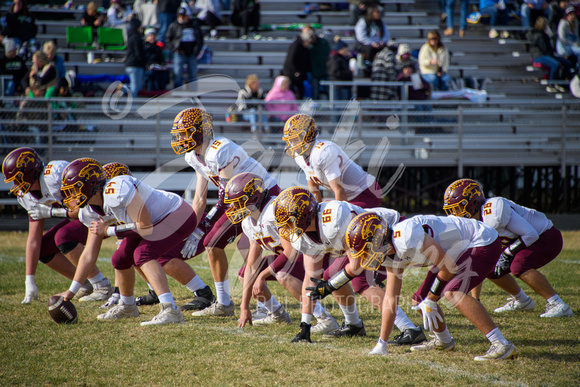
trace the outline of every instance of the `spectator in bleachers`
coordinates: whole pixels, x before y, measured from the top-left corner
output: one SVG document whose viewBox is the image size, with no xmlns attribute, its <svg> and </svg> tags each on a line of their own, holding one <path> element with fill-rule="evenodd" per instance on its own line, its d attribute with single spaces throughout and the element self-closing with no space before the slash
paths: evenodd
<svg viewBox="0 0 580 387">
<path fill-rule="evenodd" d="M 59 55 L 57 55 L 57 48 L 56 44 L 52 41 L 46 41 L 43 46 L 43 51 L 47 56 L 49 60 L 53 62 L 57 71 L 57 82 L 64 78 L 66 74 L 66 70 L 63 58 Z"/>
<path fill-rule="evenodd" d="M 172 23 L 176 21 L 177 17 L 178 10 L 180 7 L 180 0 L 157 0 L 157 5 L 159 28 L 159 41 L 167 45 L 166 34 L 169 27 Z"/>
<path fill-rule="evenodd" d="M 255 74 L 249 74 L 246 79 L 244 88 L 239 90 L 236 103 L 237 107 L 237 112 L 241 115 L 243 120 L 251 123 L 251 132 L 257 132 L 257 126 L 259 119 L 258 112 L 263 112 L 263 106 L 258 102 L 264 100 L 264 93 L 260 86 L 260 82 L 258 76 Z M 266 132 L 269 131 L 269 127 L 267 117 L 265 113 L 261 113 L 260 116 Z"/>
<path fill-rule="evenodd" d="M 523 27 L 530 28 L 536 21 L 537 17 L 541 16 L 550 17 L 551 8 L 549 6 L 549 2 L 545 0 L 524 0 L 520 8 L 520 12 L 522 24 Z"/>
<path fill-rule="evenodd" d="M 408 100 L 429 100 L 431 97 L 431 84 L 426 81 L 421 75 L 415 72 L 415 68 L 411 63 L 407 63 L 403 68 L 400 74 L 397 74 L 396 81 L 407 82 L 414 82 L 408 88 Z M 431 111 L 432 109 L 430 105 L 416 105 L 414 110 L 427 111 Z"/>
<path fill-rule="evenodd" d="M 365 61 L 371 64 L 375 56 L 375 55 L 385 47 L 390 39 L 390 33 L 386 25 L 381 18 L 381 9 L 377 6 L 373 5 L 368 7 L 365 17 L 360 19 L 355 26 L 355 35 L 357 43 L 354 49 L 361 52 Z"/>
<path fill-rule="evenodd" d="M 221 21 L 221 14 L 220 9 L 221 5 L 219 0 L 196 0 L 195 5 L 195 9 L 197 13 L 197 17 L 202 25 L 206 25 L 210 27 L 210 36 L 214 37 L 217 36 L 217 32 L 216 27 L 222 24 Z"/>
<path fill-rule="evenodd" d="M 144 50 L 145 58 L 145 77 L 144 81 L 146 90 L 166 90 L 167 85 L 169 78 L 169 74 L 166 65 L 162 49 L 156 38 L 156 32 L 155 28 L 151 27 L 146 29 L 144 34 L 145 36 Z"/>
<path fill-rule="evenodd" d="M 351 15 L 350 22 L 351 25 L 355 25 L 361 17 L 365 15 L 367 11 L 367 7 L 371 6 L 380 6 L 381 4 L 380 0 L 348 0 L 349 4 L 349 10 Z"/>
<path fill-rule="evenodd" d="M 454 12 L 455 0 L 446 0 L 446 10 L 445 12 L 447 16 L 446 23 L 447 27 L 444 32 L 444 36 L 449 36 L 453 35 L 454 31 Z M 460 5 L 459 24 L 459 37 L 464 37 L 465 31 L 467 24 L 467 17 L 469 5 L 469 0 L 459 0 Z"/>
<path fill-rule="evenodd" d="M 122 0 L 111 0 L 111 4 L 107 11 L 107 20 L 106 25 L 109 27 L 123 28 L 128 25 L 129 19 L 130 13 L 131 15 L 131 10 L 123 5 Z"/>
<path fill-rule="evenodd" d="M 421 75 L 425 79 L 433 86 L 433 90 L 450 90 L 451 78 L 447 72 L 450 64 L 450 55 L 448 49 L 442 44 L 439 32 L 436 30 L 431 30 L 427 35 L 427 42 L 423 44 L 419 52 L 418 61 Z"/>
<path fill-rule="evenodd" d="M 337 37 L 336 41 L 330 54 L 327 65 L 327 69 L 328 75 L 331 81 L 353 81 L 353 74 L 349 65 L 349 61 L 351 57 L 351 53 L 346 43 Z M 333 96 L 335 100 L 350 100 L 352 97 L 352 86 L 334 86 L 334 94 Z"/>
<path fill-rule="evenodd" d="M 5 19 L 5 25 L 2 32 L 3 36 L 14 39 L 16 46 L 20 48 L 19 55 L 23 57 L 23 59 L 27 59 L 28 53 L 36 52 L 36 43 L 37 27 L 33 15 L 29 12 L 27 4 L 25 0 L 14 0 L 7 13 Z M 27 47 L 27 50 L 26 50 L 22 47 Z"/>
<path fill-rule="evenodd" d="M 489 32 L 489 38 L 496 38 L 500 35 L 494 27 L 498 24 L 498 17 L 499 19 L 499 25 L 507 25 L 509 13 L 506 7 L 505 0 L 480 0 L 480 13 L 482 14 L 489 15 L 490 21 L 489 21 L 491 28 Z M 502 38 L 506 38 L 509 37 L 509 33 L 506 31 L 502 31 Z"/>
<path fill-rule="evenodd" d="M 565 11 L 569 6 L 569 2 L 562 0 L 558 1 L 554 1 L 549 4 L 550 10 L 550 15 L 548 18 L 549 26 L 552 36 L 554 45 L 556 40 L 557 35 L 557 31 L 559 22 L 565 15 Z"/>
<path fill-rule="evenodd" d="M 546 32 L 545 33 L 548 23 L 547 18 L 541 16 L 536 19 L 535 28 L 528 32 L 528 37 L 530 44 L 530 53 L 534 61 L 543 65 L 550 69 L 549 80 L 563 79 L 570 77 L 571 62 L 555 54 L 550 38 Z M 546 91 L 550 92 L 565 91 L 560 85 L 555 84 L 546 86 Z"/>
<path fill-rule="evenodd" d="M 372 63 L 371 81 L 376 82 L 391 82 L 395 81 L 397 74 L 395 66 L 395 55 L 394 51 L 395 47 L 386 46 L 380 51 L 376 55 Z M 390 100 L 397 99 L 397 94 L 396 87 L 392 86 L 372 85 L 370 97 L 373 100 Z"/>
<path fill-rule="evenodd" d="M 82 16 L 80 21 L 82 26 L 87 26 L 91 27 L 96 28 L 103 26 L 105 21 L 105 17 L 98 12 L 98 7 L 94 1 L 88 3 L 87 7 Z"/>
<path fill-rule="evenodd" d="M 330 52 L 330 45 L 326 39 L 317 35 L 314 29 L 310 26 L 307 26 L 302 29 L 303 34 L 305 32 L 312 36 L 312 40 L 308 48 L 310 54 L 311 70 L 312 96 L 314 100 L 320 99 L 320 81 L 326 80 L 328 76 L 327 71 L 327 66 L 326 64 L 328 60 Z"/>
<path fill-rule="evenodd" d="M 566 7 L 565 17 L 561 19 L 558 25 L 557 32 L 556 50 L 558 54 L 572 62 L 572 64 L 577 64 L 580 56 L 580 47 L 578 33 L 578 28 L 577 19 L 574 6 Z"/>
<path fill-rule="evenodd" d="M 177 20 L 170 25 L 167 31 L 166 38 L 167 47 L 173 52 L 174 87 L 180 87 L 183 83 L 183 68 L 186 64 L 188 68 L 188 81 L 193 83 L 197 78 L 197 57 L 203 46 L 204 42 L 203 35 L 199 26 L 197 19 L 188 15 L 188 11 L 184 8 L 179 8 Z"/>
<path fill-rule="evenodd" d="M 275 78 L 274 84 L 271 90 L 267 94 L 265 98 L 265 108 L 268 112 L 268 120 L 271 122 L 285 123 L 288 118 L 298 112 L 298 106 L 295 102 L 296 98 L 294 94 L 290 89 L 290 79 L 287 77 L 282 75 Z M 278 103 L 272 104 L 267 102 L 287 102 L 285 103 Z"/>
<path fill-rule="evenodd" d="M 56 86 L 57 82 L 57 69 L 44 52 L 37 50 L 32 57 L 32 66 L 29 75 L 29 84 L 31 91 L 35 86 L 39 86 L 36 89 L 40 90 L 42 86 L 45 92 L 49 87 Z"/>
<path fill-rule="evenodd" d="M 5 56 L 1 58 L 0 67 L 0 74 L 12 76 L 12 78 L 5 81 L 4 90 L 4 96 L 10 96 L 21 95 L 25 88 L 25 78 L 28 72 L 28 69 L 24 60 L 24 59 L 17 55 L 17 49 L 15 41 L 10 38 L 5 38 L 3 42 L 5 51 Z"/>
<path fill-rule="evenodd" d="M 128 76 L 130 80 L 130 90 L 133 98 L 137 97 L 138 93 L 143 87 L 146 58 L 145 59 L 144 43 L 140 33 L 141 22 L 134 13 L 130 18 L 129 23 L 127 46 L 127 55 L 125 61 L 125 72 Z"/>
<path fill-rule="evenodd" d="M 405 43 L 401 43 L 398 47 L 397 51 L 397 55 L 395 57 L 395 67 L 398 75 L 402 71 L 404 66 L 410 64 L 414 67 L 414 71 L 418 71 L 419 67 L 417 59 L 413 56 L 409 45 Z"/>
<path fill-rule="evenodd" d="M 156 26 L 158 25 L 157 10 L 157 0 L 136 0 L 133 4 L 133 10 L 137 15 L 140 21 L 141 19 L 142 26 L 147 27 Z"/>
<path fill-rule="evenodd" d="M 234 0 L 232 13 L 231 16 L 231 21 L 233 25 L 243 27 L 244 29 L 244 35 L 248 36 L 251 28 L 252 33 L 257 33 L 259 28 L 260 20 L 260 5 L 259 0 Z"/>
<path fill-rule="evenodd" d="M 288 77 L 291 83 L 290 88 L 294 93 L 297 99 L 303 99 L 305 91 L 304 82 L 308 80 L 308 73 L 311 73 L 311 63 L 309 46 L 312 44 L 314 37 L 314 32 L 310 29 L 304 29 L 301 33 L 289 47 L 286 56 L 282 72 L 282 74 Z"/>
</svg>

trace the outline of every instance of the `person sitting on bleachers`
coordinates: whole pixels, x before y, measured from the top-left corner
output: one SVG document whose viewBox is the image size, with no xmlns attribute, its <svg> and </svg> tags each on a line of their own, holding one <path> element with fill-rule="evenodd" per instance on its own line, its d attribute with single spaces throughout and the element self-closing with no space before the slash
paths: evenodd
<svg viewBox="0 0 580 387">
<path fill-rule="evenodd" d="M 450 55 L 448 50 L 443 44 L 438 30 L 431 30 L 427 36 L 427 42 L 420 48 L 418 59 L 419 66 L 422 77 L 433 86 L 433 90 L 441 90 L 445 91 L 450 89 L 451 82 L 451 78 L 447 72 L 450 64 Z"/>
<path fill-rule="evenodd" d="M 480 13 L 482 14 L 489 15 L 490 21 L 489 21 L 491 28 L 489 32 L 489 38 L 496 38 L 500 35 L 494 27 L 498 24 L 498 15 L 499 17 L 499 25 L 507 25 L 509 13 L 506 7 L 505 0 L 480 0 Z M 509 33 L 506 31 L 502 31 L 501 38 L 505 38 L 509 37 Z"/>
<path fill-rule="evenodd" d="M 409 45 L 405 43 L 401 43 L 398 47 L 396 56 L 395 57 L 395 67 L 397 71 L 397 74 L 399 74 L 407 64 L 411 64 L 414 68 L 414 71 L 418 71 L 419 65 L 417 59 L 413 56 Z"/>
<path fill-rule="evenodd" d="M 24 81 L 28 71 L 26 64 L 23 58 L 17 55 L 17 49 L 16 44 L 12 38 L 5 38 L 3 42 L 5 50 L 5 56 L 0 58 L 0 74 L 12 76 L 12 78 L 5 80 L 4 89 L 4 96 L 11 96 L 20 95 L 24 92 L 25 86 Z"/>
<path fill-rule="evenodd" d="M 194 6 L 197 13 L 197 17 L 202 25 L 206 25 L 210 27 L 210 36 L 214 37 L 217 36 L 217 32 L 216 27 L 222 24 L 221 19 L 221 15 L 220 10 L 221 6 L 219 0 L 196 0 Z"/>
<path fill-rule="evenodd" d="M 252 31 L 252 34 L 257 34 L 260 22 L 260 5 L 259 0 L 234 0 L 232 13 L 230 18 L 233 25 L 243 27 L 243 35 L 248 36 L 251 27 Z"/>
<path fill-rule="evenodd" d="M 151 27 L 145 30 L 145 41 L 144 45 L 145 61 L 145 89 L 150 91 L 153 90 L 166 90 L 166 87 L 169 80 L 169 73 L 166 67 L 165 59 L 163 54 L 162 43 L 158 42 L 156 38 L 156 29 Z"/>
<path fill-rule="evenodd" d="M 407 82 L 412 82 L 414 83 L 408 86 L 408 100 L 413 101 L 418 101 L 429 100 L 431 97 L 431 84 L 426 81 L 420 74 L 416 73 L 413 64 L 407 63 L 402 70 L 397 76 L 396 81 Z M 415 105 L 413 110 L 420 111 L 432 111 L 431 105 Z M 430 121 L 423 119 L 427 117 L 418 117 L 418 121 Z"/>
<path fill-rule="evenodd" d="M 37 50 L 32 57 L 32 66 L 29 75 L 29 86 L 31 90 L 44 88 L 44 91 L 50 87 L 57 85 L 57 69 L 44 52 Z M 35 86 L 39 86 L 36 89 Z"/>
<path fill-rule="evenodd" d="M 522 26 L 526 28 L 530 28 L 532 24 L 534 24 L 538 16 L 544 16 L 549 19 L 551 10 L 549 6 L 549 1 L 543 0 L 524 0 L 520 7 L 520 11 Z"/>
<path fill-rule="evenodd" d="M 35 38 L 37 34 L 37 27 L 33 15 L 29 12 L 27 4 L 25 0 L 14 0 L 5 17 L 5 25 L 1 33 L 5 37 L 12 38 L 20 49 L 19 55 L 23 57 L 26 61 L 28 54 L 36 51 L 36 42 Z M 28 46 L 28 50 L 24 48 Z"/>
<path fill-rule="evenodd" d="M 295 103 L 296 99 L 294 94 L 290 89 L 290 79 L 287 77 L 282 75 L 275 78 L 274 84 L 271 90 L 267 94 L 265 98 L 266 103 L 265 108 L 269 114 L 268 118 L 270 122 L 274 122 L 283 123 L 294 114 L 298 112 L 298 105 Z M 284 103 L 268 103 L 266 102 L 286 102 Z"/>
<path fill-rule="evenodd" d="M 86 26 L 96 28 L 101 27 L 104 23 L 105 19 L 104 15 L 102 15 L 98 12 L 98 8 L 95 2 L 91 0 L 88 4 L 86 9 L 81 18 L 80 22 L 82 26 Z"/>
<path fill-rule="evenodd" d="M 241 114 L 243 120 L 251 123 L 251 130 L 253 133 L 257 132 L 257 124 L 259 120 L 258 111 L 262 111 L 260 103 L 258 101 L 264 100 L 264 92 L 262 88 L 260 88 L 260 82 L 258 76 L 255 74 L 251 74 L 247 76 L 244 88 L 239 90 L 236 104 L 238 113 Z M 268 132 L 269 128 L 267 117 L 265 113 L 261 113 L 261 118 L 265 131 Z"/>
<path fill-rule="evenodd" d="M 56 44 L 52 41 L 46 41 L 43 46 L 43 51 L 48 57 L 49 61 L 53 62 L 57 71 L 57 82 L 64 78 L 66 74 L 66 70 L 64 60 L 60 55 L 57 55 L 57 48 Z"/>
<path fill-rule="evenodd" d="M 565 13 L 565 17 L 561 19 L 558 25 L 557 32 L 556 50 L 559 55 L 569 60 L 573 64 L 577 64 L 580 57 L 580 46 L 578 34 L 578 28 L 577 19 L 574 6 L 566 7 Z"/>
<path fill-rule="evenodd" d="M 355 26 L 355 35 L 357 43 L 355 49 L 360 52 L 368 63 L 372 63 L 373 60 L 376 54 L 386 46 L 391 37 L 388 29 L 381 17 L 381 9 L 375 5 L 367 7 L 367 12 L 365 17 L 360 19 Z"/>
<path fill-rule="evenodd" d="M 381 51 L 377 53 L 372 63 L 371 81 L 376 82 L 391 82 L 395 81 L 397 74 L 395 66 L 395 55 L 394 50 L 397 48 L 385 46 Z M 390 100 L 397 99 L 396 87 L 392 86 L 372 85 L 371 88 L 370 98 L 373 100 Z"/>
<path fill-rule="evenodd" d="M 365 15 L 367 11 L 367 7 L 372 6 L 370 5 L 376 6 L 380 6 L 381 2 L 378 0 L 348 0 L 349 4 L 349 10 L 351 15 L 350 22 L 351 25 L 355 25 L 361 17 Z"/>
</svg>

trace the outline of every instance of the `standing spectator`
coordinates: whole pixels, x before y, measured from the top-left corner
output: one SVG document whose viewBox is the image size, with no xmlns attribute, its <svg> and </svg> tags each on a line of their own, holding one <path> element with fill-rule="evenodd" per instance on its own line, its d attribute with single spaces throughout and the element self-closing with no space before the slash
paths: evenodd
<svg viewBox="0 0 580 387">
<path fill-rule="evenodd" d="M 45 54 L 39 50 L 34 53 L 32 57 L 32 66 L 29 75 L 29 85 L 32 90 L 34 86 L 43 87 L 45 92 L 50 87 L 57 86 L 57 71 L 55 67 Z"/>
<path fill-rule="evenodd" d="M 217 36 L 217 31 L 215 28 L 221 24 L 220 1 L 218 0 L 196 0 L 195 4 L 195 8 L 197 13 L 197 17 L 201 24 L 206 25 L 210 27 L 210 36 L 214 37 Z"/>
<path fill-rule="evenodd" d="M 112 27 L 120 28 L 124 28 L 127 24 L 129 20 L 129 16 L 131 12 L 128 8 L 123 5 L 122 0 L 111 0 L 111 4 L 107 11 L 107 26 Z"/>
<path fill-rule="evenodd" d="M 258 76 L 255 74 L 251 74 L 247 76 L 244 89 L 239 90 L 236 103 L 237 107 L 237 111 L 241 113 L 243 120 L 250 122 L 252 132 L 257 132 L 258 112 L 263 112 L 263 105 L 257 102 L 264 99 L 264 93 L 260 86 L 260 82 Z M 269 125 L 267 125 L 267 118 L 265 114 L 261 113 L 261 120 L 266 132 L 269 131 Z"/>
<path fill-rule="evenodd" d="M 421 74 L 432 86 L 435 91 L 437 89 L 445 91 L 450 89 L 451 78 L 447 72 L 449 67 L 450 59 L 450 55 L 448 49 L 442 44 L 439 32 L 436 30 L 431 30 L 427 36 L 427 42 L 420 48 L 418 60 Z"/>
<path fill-rule="evenodd" d="M 29 12 L 27 3 L 23 0 L 14 0 L 6 15 L 6 24 L 2 34 L 6 37 L 14 39 L 17 47 L 30 46 L 30 50 L 27 52 L 36 52 L 35 42 L 36 43 L 35 39 L 37 32 L 37 27 L 33 15 Z M 27 56 L 26 51 L 21 49 L 21 55 L 25 60 Z"/>
<path fill-rule="evenodd" d="M 454 12 L 455 0 L 446 0 L 447 27 L 444 32 L 444 35 L 447 36 L 453 35 L 454 31 Z M 469 5 L 469 0 L 460 0 L 460 9 L 459 32 L 459 37 L 464 37 L 465 31 L 467 24 L 467 17 Z"/>
<path fill-rule="evenodd" d="M 177 13 L 180 6 L 180 0 L 158 0 L 157 6 L 159 26 L 159 41 L 166 44 L 166 34 L 169 27 L 172 23 L 176 21 L 177 17 Z"/>
<path fill-rule="evenodd" d="M 573 63 L 578 63 L 578 59 L 580 56 L 580 47 L 579 43 L 577 19 L 574 6 L 566 7 L 565 17 L 561 19 L 558 25 L 556 47 L 558 54 L 569 60 Z"/>
<path fill-rule="evenodd" d="M 327 65 L 327 69 L 328 75 L 331 81 L 353 81 L 353 74 L 349 66 L 349 61 L 351 57 L 351 54 L 346 43 L 337 37 L 329 58 Z M 350 100 L 352 97 L 352 86 L 334 86 L 334 93 L 333 98 L 336 100 Z"/>
<path fill-rule="evenodd" d="M 98 12 L 98 8 L 95 2 L 91 0 L 88 4 L 86 9 L 81 18 L 81 25 L 96 28 L 100 27 L 104 24 L 105 20 L 104 15 L 102 15 Z"/>
<path fill-rule="evenodd" d="M 47 56 L 49 60 L 53 62 L 55 67 L 57 71 L 57 82 L 64 78 L 66 74 L 65 64 L 64 63 L 64 59 L 59 55 L 57 55 L 57 48 L 56 44 L 52 41 L 46 41 L 43 46 L 43 51 Z"/>
<path fill-rule="evenodd" d="M 4 88 L 4 96 L 10 96 L 19 95 L 23 93 L 25 87 L 24 82 L 25 77 L 28 73 L 28 69 L 24 60 L 24 59 L 17 55 L 17 50 L 15 41 L 10 38 L 5 38 L 3 42 L 5 50 L 5 56 L 0 58 L 0 74 L 5 75 L 11 75 L 12 79 L 5 81 Z"/>
<path fill-rule="evenodd" d="M 248 36 L 250 28 L 252 26 L 252 33 L 257 33 L 260 22 L 260 5 L 259 0 L 234 0 L 233 10 L 231 16 L 232 25 L 244 27 L 244 35 Z"/>
<path fill-rule="evenodd" d="M 550 68 L 549 80 L 554 80 L 560 78 L 565 78 L 570 75 L 571 62 L 555 54 L 550 38 L 545 31 L 548 23 L 547 19 L 541 15 L 536 20 L 533 30 L 528 33 L 528 37 L 530 42 L 530 53 L 534 61 Z M 547 85 L 546 91 L 551 92 L 564 91 L 564 89 L 558 85 Z"/>
<path fill-rule="evenodd" d="M 360 17 L 365 15 L 367 11 L 367 7 L 371 6 L 380 6 L 380 0 L 349 0 L 349 10 L 351 14 L 350 25 L 356 25 Z"/>
<path fill-rule="evenodd" d="M 395 55 L 392 49 L 387 46 L 377 53 L 372 63 L 371 81 L 376 82 L 390 82 L 395 81 L 397 74 L 395 66 Z M 397 95 L 396 88 L 392 86 L 385 86 L 373 85 L 371 88 L 371 93 L 370 98 L 374 100 L 390 100 L 397 99 Z"/>
<path fill-rule="evenodd" d="M 357 42 L 356 50 L 362 53 L 364 59 L 370 63 L 372 63 L 375 55 L 386 46 L 387 43 L 390 39 L 390 33 L 386 25 L 381 18 L 381 11 L 379 7 L 374 5 L 368 7 L 366 16 L 360 19 L 355 26 L 355 35 Z"/>
<path fill-rule="evenodd" d="M 283 67 L 282 74 L 288 77 L 291 84 L 291 88 L 297 99 L 303 99 L 305 90 L 304 87 L 304 81 L 308 80 L 308 75 L 311 71 L 311 65 L 310 52 L 308 48 L 312 42 L 314 37 L 314 32 L 310 29 L 304 29 L 301 33 L 291 45 L 289 46 Z"/>
<path fill-rule="evenodd" d="M 397 55 L 395 57 L 396 62 L 395 65 L 398 74 L 400 73 L 407 64 L 411 64 L 414 68 L 414 71 L 418 71 L 419 67 L 417 59 L 412 55 L 409 45 L 405 43 L 401 43 L 398 47 L 397 51 Z"/>
<path fill-rule="evenodd" d="M 141 21 L 134 15 L 130 19 L 130 25 L 128 33 L 127 48 L 127 56 L 125 62 L 125 71 L 130 80 L 130 88 L 132 97 L 136 98 L 143 85 L 146 58 L 145 57 L 144 44 L 139 29 L 141 25 Z"/>
<path fill-rule="evenodd" d="M 320 99 L 320 81 L 328 79 L 326 64 L 328 60 L 330 52 L 330 46 L 327 40 L 322 37 L 317 36 L 314 29 L 310 26 L 305 26 L 302 31 L 307 33 L 312 36 L 311 44 L 308 47 L 310 55 L 311 68 L 312 98 L 316 100 Z"/>
<path fill-rule="evenodd" d="M 165 90 L 169 79 L 169 74 L 165 65 L 165 61 L 162 48 L 161 48 L 156 39 L 156 30 L 152 27 L 145 30 L 145 41 L 144 45 L 145 63 L 145 89 L 150 90 Z"/>
<path fill-rule="evenodd" d="M 290 85 L 290 81 L 288 77 L 284 76 L 278 76 L 275 80 L 272 89 L 267 94 L 265 98 L 266 103 L 265 108 L 269 113 L 269 122 L 279 122 L 283 123 L 291 116 L 298 111 L 298 105 L 294 102 L 296 99 L 294 93 L 289 89 Z M 284 104 L 279 103 L 269 104 L 266 102 L 288 102 Z"/>
<path fill-rule="evenodd" d="M 489 32 L 489 38 L 496 38 L 500 35 L 495 28 L 498 21 L 498 15 L 500 25 L 507 25 L 508 17 L 508 11 L 505 4 L 505 0 L 480 0 L 480 14 L 486 14 L 490 16 L 490 24 L 491 28 Z M 502 31 L 502 38 L 506 38 L 509 37 L 509 33 L 506 31 Z"/>
<path fill-rule="evenodd" d="M 157 0 L 135 0 L 133 5 L 134 11 L 144 27 L 154 26 L 158 26 L 157 7 Z"/>
<path fill-rule="evenodd" d="M 550 17 L 551 8 L 549 6 L 549 2 L 545 0 L 526 0 L 521 4 L 520 11 L 521 19 L 523 27 L 530 28 L 536 21 L 537 17 L 541 16 Z"/>
<path fill-rule="evenodd" d="M 183 83 L 183 66 L 187 64 L 188 70 L 188 81 L 193 83 L 197 78 L 197 57 L 203 46 L 203 35 L 196 18 L 189 16 L 187 8 L 180 8 L 178 12 L 177 21 L 173 22 L 167 30 L 166 39 L 168 47 L 174 54 L 173 59 L 174 87 L 180 87 Z"/>
</svg>

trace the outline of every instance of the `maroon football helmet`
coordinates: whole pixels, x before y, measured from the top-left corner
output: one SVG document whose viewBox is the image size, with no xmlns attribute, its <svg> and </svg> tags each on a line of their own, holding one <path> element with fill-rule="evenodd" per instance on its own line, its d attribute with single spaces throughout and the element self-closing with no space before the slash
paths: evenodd
<svg viewBox="0 0 580 387">
<path fill-rule="evenodd" d="M 293 158 L 302 154 L 309 150 L 312 144 L 318 135 L 319 131 L 314 120 L 311 116 L 304 114 L 296 114 L 288 119 L 285 124 L 283 131 L 283 139 L 287 145 L 285 150 L 288 155 Z"/>
<path fill-rule="evenodd" d="M 102 166 L 99 162 L 91 158 L 83 158 L 72 161 L 64 170 L 62 176 L 61 192 L 63 196 L 63 205 L 70 211 L 75 211 L 77 208 L 85 206 L 90 199 L 97 193 L 98 189 L 104 186 L 106 179 Z"/>
<path fill-rule="evenodd" d="M 443 208 L 447 215 L 454 215 L 459 217 L 472 218 L 479 210 L 486 200 L 482 189 L 479 183 L 471 179 L 461 179 L 457 180 L 447 187 L 444 196 L 444 204 Z"/>
<path fill-rule="evenodd" d="M 353 258 L 360 258 L 360 266 L 368 270 L 377 271 L 387 255 L 388 243 L 390 240 L 391 230 L 386 221 L 377 214 L 373 212 L 365 212 L 355 217 L 348 225 L 345 237 L 345 245 Z"/>
<path fill-rule="evenodd" d="M 130 170 L 128 166 L 125 164 L 117 162 L 114 162 L 103 165 L 103 168 L 105 175 L 106 180 L 112 179 L 114 177 L 123 175 L 127 175 L 131 176 L 132 175 Z"/>
<path fill-rule="evenodd" d="M 203 144 L 204 140 L 209 140 L 213 139 L 213 121 L 211 116 L 204 110 L 197 108 L 189 108 L 182 111 L 175 117 L 173 127 L 171 131 L 172 139 L 171 145 L 176 154 L 183 154 L 191 151 L 198 146 Z"/>
<path fill-rule="evenodd" d="M 21 197 L 30 191 L 31 187 L 39 178 L 44 169 L 44 164 L 37 152 L 33 148 L 22 147 L 14 150 L 7 155 L 4 160 L 2 166 L 2 172 L 4 176 L 4 182 L 7 183 L 13 182 L 13 186 L 10 188 L 10 192 L 17 196 Z"/>
<path fill-rule="evenodd" d="M 280 236 L 291 242 L 295 242 L 304 233 L 311 223 L 313 217 L 316 213 L 318 206 L 317 200 L 311 192 L 302 187 L 291 187 L 281 192 L 274 203 L 275 224 L 279 229 Z"/>
<path fill-rule="evenodd" d="M 238 174 L 231 179 L 226 186 L 224 202 L 229 206 L 225 212 L 231 223 L 235 224 L 239 223 L 248 216 L 256 209 L 261 209 L 266 200 L 269 196 L 269 192 L 261 178 L 255 174 L 246 172 Z"/>
</svg>

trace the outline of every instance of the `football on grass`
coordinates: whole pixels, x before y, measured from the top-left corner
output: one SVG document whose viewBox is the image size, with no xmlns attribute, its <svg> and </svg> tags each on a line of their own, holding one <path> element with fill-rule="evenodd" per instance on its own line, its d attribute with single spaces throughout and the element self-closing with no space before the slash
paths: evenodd
<svg viewBox="0 0 580 387">
<path fill-rule="evenodd" d="M 49 298 L 48 305 L 49 313 L 51 317 L 55 322 L 60 323 L 72 324 L 77 322 L 77 313 L 76 309 L 74 305 L 71 301 L 65 301 L 63 297 L 55 295 Z"/>
</svg>

